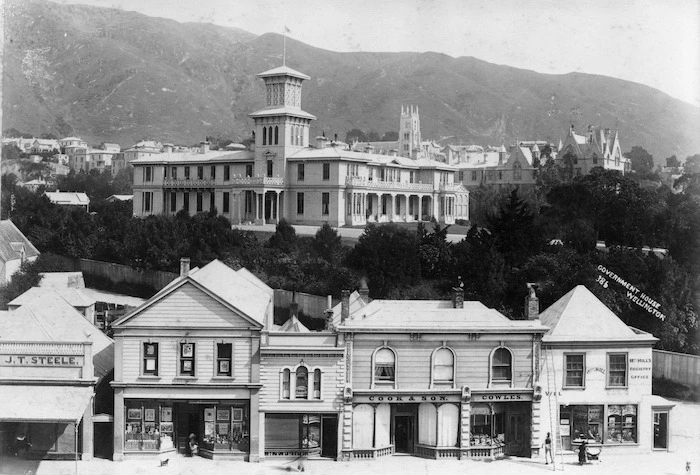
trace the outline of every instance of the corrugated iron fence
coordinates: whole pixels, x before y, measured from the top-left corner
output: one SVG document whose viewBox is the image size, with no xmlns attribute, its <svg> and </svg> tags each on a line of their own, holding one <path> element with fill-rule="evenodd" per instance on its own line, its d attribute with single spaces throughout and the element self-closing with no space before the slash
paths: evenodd
<svg viewBox="0 0 700 475">
<path fill-rule="evenodd" d="M 135 285 L 141 285 L 160 290 L 176 278 L 178 274 L 167 272 L 134 268 L 124 265 L 86 259 L 73 258 L 64 256 L 57 256 L 64 261 L 65 266 L 76 272 L 81 271 L 86 274 L 103 278 L 115 283 L 124 282 Z"/>
</svg>

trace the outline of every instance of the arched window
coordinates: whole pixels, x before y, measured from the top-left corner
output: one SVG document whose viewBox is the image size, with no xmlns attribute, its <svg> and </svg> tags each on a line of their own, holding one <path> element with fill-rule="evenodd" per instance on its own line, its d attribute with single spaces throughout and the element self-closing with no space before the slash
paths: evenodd
<svg viewBox="0 0 700 475">
<path fill-rule="evenodd" d="M 267 145 L 267 128 L 265 127 L 263 127 L 262 132 L 262 138 L 263 140 L 262 145 Z"/>
<path fill-rule="evenodd" d="M 374 359 L 374 382 L 395 382 L 395 355 L 392 349 L 386 348 L 381 348 L 376 351 Z"/>
<path fill-rule="evenodd" d="M 321 399 L 321 370 L 319 369 L 315 369 L 314 372 L 314 387 L 313 398 L 316 399 Z"/>
<path fill-rule="evenodd" d="M 434 383 L 454 383 L 454 361 L 455 363 L 454 353 L 448 348 L 444 347 L 442 348 L 438 348 L 433 354 L 433 370 L 432 377 Z"/>
<path fill-rule="evenodd" d="M 491 374 L 491 378 L 493 382 L 512 382 L 512 356 L 511 351 L 504 347 L 500 347 L 493 352 L 491 366 L 492 369 Z"/>
<path fill-rule="evenodd" d="M 296 378 L 295 399 L 308 399 L 308 369 L 304 366 L 299 366 L 296 371 Z"/>
<path fill-rule="evenodd" d="M 513 170 L 514 180 L 521 180 L 522 176 L 522 167 L 520 163 L 521 162 L 515 162 L 514 165 Z"/>
<path fill-rule="evenodd" d="M 272 137 L 273 139 L 273 130 L 271 125 L 268 129 L 268 144 L 271 145 L 273 144 Z"/>
<path fill-rule="evenodd" d="M 290 399 L 290 371 L 289 369 L 285 369 L 283 370 L 282 381 L 282 398 L 285 399 Z"/>
<path fill-rule="evenodd" d="M 279 142 L 278 143 L 279 137 L 279 133 L 278 126 L 275 126 L 274 131 L 274 143 L 276 146 Z"/>
</svg>

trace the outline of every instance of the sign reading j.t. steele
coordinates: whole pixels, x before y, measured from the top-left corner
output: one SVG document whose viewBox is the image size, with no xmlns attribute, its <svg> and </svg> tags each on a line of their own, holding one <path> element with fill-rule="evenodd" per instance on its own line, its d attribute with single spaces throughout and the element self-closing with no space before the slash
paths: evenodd
<svg viewBox="0 0 700 475">
<path fill-rule="evenodd" d="M 83 367 L 83 356 L 67 355 L 0 355 L 0 366 L 34 366 Z"/>
</svg>

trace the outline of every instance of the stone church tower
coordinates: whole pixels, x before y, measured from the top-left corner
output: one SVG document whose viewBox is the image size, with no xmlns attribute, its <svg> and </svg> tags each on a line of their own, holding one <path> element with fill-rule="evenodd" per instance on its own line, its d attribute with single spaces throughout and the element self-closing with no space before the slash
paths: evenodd
<svg viewBox="0 0 700 475">
<path fill-rule="evenodd" d="M 419 112 L 417 107 L 409 106 L 405 108 L 402 106 L 401 111 L 399 131 L 399 155 L 404 157 L 413 158 L 417 158 L 420 153 L 421 147 L 421 134 Z"/>
</svg>

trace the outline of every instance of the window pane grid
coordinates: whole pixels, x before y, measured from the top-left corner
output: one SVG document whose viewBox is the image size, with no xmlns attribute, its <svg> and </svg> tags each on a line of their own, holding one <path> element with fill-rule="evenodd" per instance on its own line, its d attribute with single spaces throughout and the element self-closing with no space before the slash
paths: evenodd
<svg viewBox="0 0 700 475">
<path fill-rule="evenodd" d="M 566 386 L 583 386 L 584 362 L 583 355 L 566 355 Z"/>
</svg>

